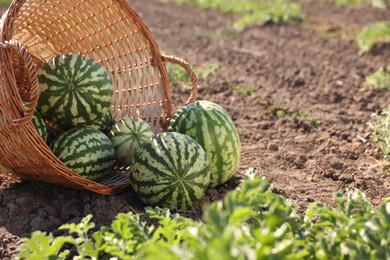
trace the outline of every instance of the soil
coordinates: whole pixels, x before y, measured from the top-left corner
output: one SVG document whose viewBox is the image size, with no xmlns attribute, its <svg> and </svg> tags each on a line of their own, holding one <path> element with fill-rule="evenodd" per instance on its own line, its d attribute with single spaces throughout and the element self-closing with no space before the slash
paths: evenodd
<svg viewBox="0 0 390 260">
<path fill-rule="evenodd" d="M 239 171 L 230 181 L 215 189 L 209 189 L 206 196 L 187 215 L 194 217 L 201 215 L 200 205 L 223 198 L 226 192 L 236 187 L 243 172 L 252 167 L 256 168 L 258 176 L 264 176 L 273 186 L 275 191 L 296 203 L 302 212 L 313 200 L 334 205 L 334 194 L 354 187 L 362 190 L 372 204 L 379 205 L 389 193 L 389 180 L 384 173 L 385 163 L 381 162 L 378 147 L 370 138 L 370 130 L 367 124 L 373 112 L 382 110 L 389 105 L 390 93 L 384 90 L 370 90 L 360 87 L 365 77 L 390 61 L 390 49 L 387 45 L 377 47 L 372 53 L 360 55 L 353 38 L 356 31 L 366 24 L 390 19 L 390 10 L 382 10 L 369 7 L 341 7 L 325 2 L 317 1 L 303 2 L 304 22 L 277 26 L 252 26 L 241 32 L 236 32 L 231 28 L 237 16 L 203 10 L 187 5 L 182 6 L 160 0 L 134 0 L 130 2 L 151 30 L 162 51 L 184 59 L 194 66 L 210 63 L 221 64 L 217 75 L 200 89 L 199 98 L 216 102 L 228 111 L 238 128 L 242 144 L 242 156 Z M 34 229 L 56 233 L 55 228 L 64 223 L 77 222 L 84 216 L 92 212 L 96 226 L 109 225 L 118 213 L 131 211 L 142 212 L 143 206 L 131 190 L 115 196 L 102 196 L 92 193 L 39 183 L 14 181 L 9 175 L 1 174 L 0 179 L 0 259 L 8 259 L 16 254 L 22 237 L 28 237 Z M 321 123 L 317 126 L 309 120 L 294 120 L 291 116 L 283 119 L 275 115 L 280 108 L 305 114 Z M 181 107 L 189 95 L 188 88 L 172 88 L 175 108 Z M 231 88 L 232 84 L 239 86 L 254 86 L 253 95 L 241 95 Z"/>
</svg>

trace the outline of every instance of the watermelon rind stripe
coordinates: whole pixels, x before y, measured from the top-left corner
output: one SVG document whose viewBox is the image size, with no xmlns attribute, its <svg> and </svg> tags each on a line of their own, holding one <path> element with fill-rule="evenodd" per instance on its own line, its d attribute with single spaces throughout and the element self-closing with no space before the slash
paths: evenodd
<svg viewBox="0 0 390 260">
<path fill-rule="evenodd" d="M 53 141 L 51 148 L 54 154 L 68 167 L 75 172 L 89 179 L 95 179 L 105 175 L 109 172 L 114 162 L 114 148 L 108 137 L 98 130 L 90 127 L 76 127 L 66 132 Z"/>
<path fill-rule="evenodd" d="M 146 142 L 150 142 L 151 138 L 154 136 L 154 132 L 148 123 L 141 119 L 132 117 L 128 117 L 121 120 L 115 124 L 110 132 L 109 137 L 115 148 L 115 156 L 118 162 L 122 162 L 126 165 L 130 165 L 135 152 L 142 144 Z"/>
<path fill-rule="evenodd" d="M 224 158 L 230 158 L 228 157 L 224 157 L 223 154 L 225 149 L 224 144 L 227 143 L 222 133 L 218 134 L 218 129 L 223 129 L 223 127 L 218 124 L 220 121 L 213 118 L 213 114 L 215 117 L 218 113 L 218 111 L 215 113 L 205 113 L 202 120 L 207 119 L 207 130 L 206 135 L 203 140 L 205 141 L 205 146 L 212 148 L 208 152 L 214 157 L 216 161 L 221 162 L 223 161 L 223 163 L 214 164 L 210 165 L 213 172 L 225 172 L 224 167 L 225 163 L 228 163 L 229 160 L 225 160 Z M 223 183 L 223 178 L 227 178 L 223 174 L 219 174 L 217 178 L 217 183 Z M 215 131 L 209 131 L 214 126 Z M 211 144 L 208 142 L 214 142 Z M 209 133 L 210 137 L 207 136 Z M 215 167 L 217 169 L 212 169 Z"/>
<path fill-rule="evenodd" d="M 48 137 L 48 132 L 45 120 L 44 119 L 41 114 L 37 111 L 34 111 L 31 121 L 40 137 L 46 142 Z"/>
<path fill-rule="evenodd" d="M 206 154 L 202 147 L 191 138 L 179 133 L 162 133 L 154 137 L 151 142 L 144 144 L 135 155 L 133 163 L 130 168 L 131 172 L 130 177 L 133 188 L 144 203 L 175 209 L 188 209 L 197 200 L 204 196 L 210 180 L 210 168 Z"/>
<path fill-rule="evenodd" d="M 158 155 L 156 152 L 155 156 L 158 156 L 163 159 L 159 161 L 161 162 L 159 163 L 165 163 L 168 169 L 167 173 L 168 175 L 172 173 L 172 174 L 178 171 L 177 166 L 174 161 L 176 153 L 171 153 L 173 152 L 167 149 L 172 149 L 172 146 L 171 146 L 167 146 L 170 144 L 166 142 L 166 141 L 161 138 L 159 139 L 155 139 L 157 143 L 152 143 L 157 147 L 156 151 L 159 151 Z M 173 146 L 176 152 L 178 150 L 178 146 Z M 178 162 L 177 160 L 176 158 L 176 162 Z M 154 152 L 154 150 L 151 151 Z"/>
<path fill-rule="evenodd" d="M 172 167 L 172 163 L 165 160 L 160 159 L 163 158 L 167 158 L 164 156 L 169 156 L 169 154 L 155 153 L 157 152 L 153 149 L 149 149 L 146 151 L 144 150 L 145 155 L 144 153 L 139 159 L 143 164 L 148 166 L 147 169 L 149 170 L 150 174 L 154 175 L 157 177 L 162 177 L 167 179 L 171 179 L 173 180 L 175 176 L 173 173 L 176 170 Z"/>
<path fill-rule="evenodd" d="M 112 81 L 107 71 L 98 63 L 84 56 L 75 54 L 62 54 L 54 57 L 45 62 L 38 71 L 38 77 L 40 89 L 40 96 L 37 107 L 42 114 L 50 120 L 59 124 L 67 128 L 70 128 L 81 125 L 92 125 L 93 122 L 101 118 L 109 111 L 113 97 L 113 88 Z"/>
<path fill-rule="evenodd" d="M 223 108 L 216 104 L 208 101 L 201 100 L 189 104 L 183 107 L 173 115 L 168 128 L 169 131 L 174 131 L 189 135 L 197 141 L 205 150 L 209 159 L 211 176 L 210 186 L 215 187 L 225 182 L 232 177 L 238 168 L 241 149 L 240 148 L 240 141 L 237 130 L 232 120 L 228 114 Z"/>
</svg>

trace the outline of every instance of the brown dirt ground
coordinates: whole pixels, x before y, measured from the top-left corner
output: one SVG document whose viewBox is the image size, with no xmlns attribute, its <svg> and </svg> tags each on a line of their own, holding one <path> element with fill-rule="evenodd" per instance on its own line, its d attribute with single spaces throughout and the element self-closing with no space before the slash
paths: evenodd
<svg viewBox="0 0 390 260">
<path fill-rule="evenodd" d="M 184 213 L 190 216 L 199 216 L 201 204 L 223 198 L 224 194 L 236 186 L 241 174 L 250 167 L 255 167 L 258 173 L 272 183 L 275 191 L 297 203 L 303 211 L 310 202 L 319 201 L 333 205 L 334 192 L 343 192 L 347 188 L 358 188 L 365 192 L 368 198 L 374 205 L 378 205 L 389 192 L 389 179 L 385 177 L 376 145 L 369 139 L 370 131 L 367 124 L 373 111 L 380 111 L 388 105 L 390 93 L 382 90 L 366 90 L 361 87 L 364 77 L 382 66 L 386 66 L 390 57 L 390 48 L 383 45 L 370 54 L 358 55 L 358 50 L 352 35 L 362 26 L 371 22 L 390 20 L 390 10 L 385 11 L 369 7 L 339 7 L 319 1 L 304 2 L 305 22 L 279 26 L 253 26 L 242 32 L 234 32 L 231 28 L 236 16 L 201 10 L 190 6 L 180 6 L 160 0 L 132 0 L 132 5 L 139 12 L 150 29 L 163 52 L 183 58 L 192 64 L 219 63 L 221 67 L 215 78 L 200 89 L 200 98 L 218 103 L 229 112 L 238 128 L 242 143 L 242 155 L 240 170 L 233 179 L 220 187 L 209 190 L 206 196 L 192 211 Z M 0 175 L 0 259 L 8 259 L 17 253 L 21 237 L 29 236 L 33 230 L 53 231 L 62 223 L 77 222 L 88 213 L 93 213 L 96 225 L 108 225 L 118 212 L 142 211 L 142 207 L 131 190 L 117 196 L 101 196 L 85 191 L 80 191 L 33 182 L 13 182 L 7 175 Z M 305 112 L 322 123 L 316 128 L 309 123 L 277 118 L 274 112 L 276 107 L 287 107 L 292 111 Z M 257 105 L 252 98 L 238 94 L 229 87 L 231 83 L 254 86 L 256 97 L 272 106 Z M 190 90 L 184 88 L 173 88 L 172 92 L 176 109 L 185 102 Z"/>
</svg>

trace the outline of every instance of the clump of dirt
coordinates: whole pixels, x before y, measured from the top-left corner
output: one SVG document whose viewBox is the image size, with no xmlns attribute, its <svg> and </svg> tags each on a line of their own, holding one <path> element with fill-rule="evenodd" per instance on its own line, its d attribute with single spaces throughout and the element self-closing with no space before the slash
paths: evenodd
<svg viewBox="0 0 390 260">
<path fill-rule="evenodd" d="M 133 0 L 132 4 L 145 21 L 163 51 L 185 59 L 193 65 L 208 63 L 219 63 L 221 67 L 214 80 L 200 89 L 199 98 L 209 100 L 219 104 L 229 112 L 238 128 L 242 144 L 242 155 L 240 169 L 234 178 L 222 186 L 209 190 L 203 200 L 197 203 L 192 210 L 183 214 L 196 218 L 201 215 L 201 205 L 223 198 L 226 192 L 236 187 L 243 172 L 250 167 L 256 167 L 258 176 L 264 176 L 274 187 L 275 191 L 298 204 L 302 211 L 314 200 L 334 205 L 334 192 L 344 192 L 346 188 L 357 188 L 363 191 L 374 205 L 380 204 L 389 192 L 389 180 L 384 174 L 377 146 L 370 139 L 370 130 L 367 125 L 373 112 L 382 110 L 389 105 L 390 93 L 383 90 L 368 90 L 361 87 L 364 77 L 382 66 L 386 66 L 390 58 L 390 49 L 382 48 L 379 53 L 360 55 L 351 33 L 365 24 L 390 19 L 390 10 L 381 10 L 369 7 L 338 7 L 332 4 L 313 1 L 303 4 L 303 11 L 307 14 L 304 24 L 292 23 L 280 26 L 253 26 L 239 33 L 231 29 L 236 15 L 226 15 L 185 5 L 181 6 L 169 2 L 154 0 L 147 1 Z M 0 259 L 8 259 L 17 253 L 21 237 L 29 236 L 34 229 L 51 232 L 63 223 L 78 222 L 85 214 L 93 213 L 96 226 L 109 225 L 119 212 L 142 212 L 144 208 L 131 189 L 116 196 L 102 196 L 86 191 L 75 190 L 46 184 L 15 180 L 8 174 L 1 174 L 0 179 Z M 172 91 L 175 109 L 179 108 L 189 96 L 189 89 L 175 87 Z M 255 92 L 250 95 L 240 94 L 232 88 L 232 84 L 237 87 L 252 86 Z M 284 117 L 278 116 L 278 111 L 294 111 L 308 116 L 296 119 L 290 114 Z"/>
</svg>

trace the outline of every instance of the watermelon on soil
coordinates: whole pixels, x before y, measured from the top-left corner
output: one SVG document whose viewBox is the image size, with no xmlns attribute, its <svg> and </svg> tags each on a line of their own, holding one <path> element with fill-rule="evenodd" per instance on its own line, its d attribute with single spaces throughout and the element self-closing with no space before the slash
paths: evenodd
<svg viewBox="0 0 390 260">
<path fill-rule="evenodd" d="M 108 73 L 102 65 L 84 56 L 76 54 L 62 54 L 53 57 L 43 64 L 38 71 L 38 77 L 40 89 L 40 95 L 37 107 L 44 117 L 67 128 L 70 128 L 81 125 L 87 125 L 105 116 L 109 109 L 113 98 L 113 88 L 112 81 Z"/>
<path fill-rule="evenodd" d="M 132 159 L 136 150 L 144 143 L 149 141 L 154 136 L 154 132 L 148 123 L 141 119 L 136 118 L 132 117 L 128 117 L 121 120 L 114 125 L 109 135 L 110 139 L 114 146 L 115 150 L 115 156 L 116 160 L 126 165 L 130 165 Z"/>
<path fill-rule="evenodd" d="M 69 168 L 75 172 L 88 179 L 94 180 L 109 173 L 114 162 L 114 148 L 109 138 L 99 130 L 91 127 L 82 126 L 80 127 L 76 127 L 67 131 L 54 140 L 51 145 L 51 148 L 54 154 Z"/>
<path fill-rule="evenodd" d="M 209 101 L 199 100 L 188 104 L 184 106 L 173 115 L 169 123 L 168 130 L 182 133 L 190 136 L 198 142 L 205 150 L 210 163 L 210 187 L 215 187 L 228 181 L 234 174 L 237 170 L 239 166 L 241 149 L 240 145 L 240 141 L 237 129 L 228 113 L 219 105 Z"/>
<path fill-rule="evenodd" d="M 190 137 L 179 133 L 169 132 L 157 134 L 150 142 L 145 143 L 136 152 L 130 168 L 131 185 L 141 200 L 148 205 L 164 207 L 175 209 L 187 209 L 191 207 L 193 203 L 203 197 L 209 184 L 210 176 L 210 169 L 208 160 L 204 149 L 194 140 Z"/>
</svg>

